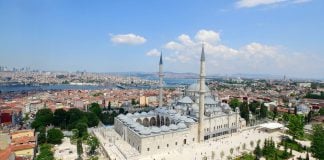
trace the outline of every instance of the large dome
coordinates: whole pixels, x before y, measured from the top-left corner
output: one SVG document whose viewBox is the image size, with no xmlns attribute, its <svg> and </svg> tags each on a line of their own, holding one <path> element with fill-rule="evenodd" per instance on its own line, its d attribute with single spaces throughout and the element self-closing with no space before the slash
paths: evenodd
<svg viewBox="0 0 324 160">
<path fill-rule="evenodd" d="M 195 84 L 191 84 L 187 89 L 188 92 L 199 92 L 200 88 L 200 84 L 198 83 L 193 83 Z M 205 90 L 206 92 L 210 92 L 210 90 L 207 85 L 203 84 L 205 85 Z"/>
</svg>

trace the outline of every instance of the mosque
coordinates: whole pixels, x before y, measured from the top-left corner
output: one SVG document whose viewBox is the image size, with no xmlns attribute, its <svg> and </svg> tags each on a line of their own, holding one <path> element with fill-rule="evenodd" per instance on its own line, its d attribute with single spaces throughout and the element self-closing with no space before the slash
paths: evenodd
<svg viewBox="0 0 324 160">
<path fill-rule="evenodd" d="M 246 126 L 246 121 L 240 116 L 238 107 L 233 112 L 228 104 L 220 102 L 217 97 L 213 97 L 210 90 L 205 84 L 205 58 L 204 45 L 202 48 L 200 63 L 200 77 L 198 82 L 189 86 L 186 90 L 184 96 L 170 106 L 163 106 L 162 93 L 163 95 L 163 66 L 162 55 L 160 56 L 159 69 L 160 86 L 159 95 L 159 107 L 148 112 L 137 113 L 124 115 L 120 115 L 115 118 L 114 129 L 122 138 L 126 142 L 138 151 L 141 155 L 146 155 L 158 153 L 162 151 L 178 149 L 185 145 L 196 143 L 201 143 L 207 139 L 237 132 L 241 129 Z"/>
</svg>

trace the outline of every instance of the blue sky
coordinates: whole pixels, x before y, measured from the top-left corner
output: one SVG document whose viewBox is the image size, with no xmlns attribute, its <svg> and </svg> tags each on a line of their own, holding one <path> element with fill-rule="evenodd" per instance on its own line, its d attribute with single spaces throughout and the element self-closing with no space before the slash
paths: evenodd
<svg viewBox="0 0 324 160">
<path fill-rule="evenodd" d="M 162 50 L 164 54 L 166 71 L 183 72 L 199 72 L 198 58 L 202 41 L 206 44 L 207 68 L 207 74 L 233 74 L 237 73 L 285 75 L 293 77 L 318 78 L 324 78 L 324 1 L 320 0 L 253 0 L 193 1 L 189 0 L 133 1 L 113 1 L 53 0 L 19 0 L 0 0 L 0 66 L 19 67 L 29 66 L 35 69 L 69 71 L 83 70 L 99 72 L 139 71 L 152 72 L 157 71 L 158 53 Z"/>
</svg>

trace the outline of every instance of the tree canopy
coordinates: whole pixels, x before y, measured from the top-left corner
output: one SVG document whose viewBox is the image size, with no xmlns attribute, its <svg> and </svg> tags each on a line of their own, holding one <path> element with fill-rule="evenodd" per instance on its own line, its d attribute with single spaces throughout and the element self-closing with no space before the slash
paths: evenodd
<svg viewBox="0 0 324 160">
<path fill-rule="evenodd" d="M 293 136 L 293 139 L 298 138 L 298 139 L 303 137 L 304 135 L 304 128 L 303 130 L 304 124 L 304 120 L 303 116 L 297 115 L 290 115 L 289 119 L 288 128 L 288 133 Z"/>
<path fill-rule="evenodd" d="M 49 129 L 47 133 L 47 142 L 53 144 L 61 144 L 62 142 L 63 136 L 64 136 L 61 130 L 60 129 L 52 128 L 53 129 Z"/>
<path fill-rule="evenodd" d="M 311 143 L 311 150 L 313 154 L 313 157 L 320 159 L 324 159 L 324 129 L 322 124 L 318 124 L 313 126 L 313 137 Z"/>
</svg>

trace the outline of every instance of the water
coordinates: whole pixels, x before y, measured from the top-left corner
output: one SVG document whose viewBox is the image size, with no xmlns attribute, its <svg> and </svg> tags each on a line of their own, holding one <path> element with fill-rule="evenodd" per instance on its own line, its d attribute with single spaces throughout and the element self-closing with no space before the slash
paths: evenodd
<svg viewBox="0 0 324 160">
<path fill-rule="evenodd" d="M 2 93 L 9 92 L 15 92 L 32 91 L 38 91 L 57 90 L 93 90 L 108 89 L 117 88 L 113 86 L 102 86 L 84 85 L 74 85 L 62 84 L 58 84 L 56 85 L 46 85 L 34 86 L 24 85 L 6 86 L 0 86 L 0 90 Z"/>
<path fill-rule="evenodd" d="M 44 85 L 36 86 L 24 85 L 4 86 L 0 86 L 0 89 L 1 93 L 14 92 L 34 91 L 39 91 L 58 90 L 93 90 L 112 89 L 116 88 L 118 87 L 114 85 L 108 86 L 104 86 L 84 85 L 77 85 L 61 84 L 58 84 L 54 85 Z M 196 82 L 198 80 L 194 79 L 182 79 L 166 78 L 164 79 L 165 87 L 171 87 L 169 88 L 176 87 L 186 85 L 188 85 Z M 145 89 L 156 88 L 159 86 L 125 86 L 126 88 L 137 89 Z M 158 80 L 156 79 L 150 79 L 153 80 Z"/>
</svg>

